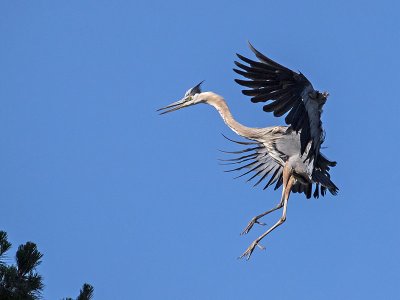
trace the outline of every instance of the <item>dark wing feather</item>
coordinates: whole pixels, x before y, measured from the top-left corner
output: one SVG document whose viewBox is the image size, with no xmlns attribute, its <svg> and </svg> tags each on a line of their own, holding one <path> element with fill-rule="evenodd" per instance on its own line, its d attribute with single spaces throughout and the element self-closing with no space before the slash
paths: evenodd
<svg viewBox="0 0 400 300">
<path fill-rule="evenodd" d="M 337 195 L 339 190 L 337 186 L 331 181 L 329 172 L 330 168 L 336 166 L 336 162 L 330 161 L 321 153 L 320 153 L 317 158 L 312 175 L 312 180 L 316 183 L 316 187 L 314 193 L 314 197 L 318 199 L 320 190 L 322 196 L 324 196 L 327 188 L 332 195 Z"/>
<path fill-rule="evenodd" d="M 312 175 L 312 182 L 305 184 L 298 181 L 293 185 L 292 190 L 293 193 L 304 193 L 308 200 L 312 196 L 315 198 L 319 198 L 320 195 L 325 196 L 327 190 L 333 195 L 337 195 L 339 190 L 337 186 L 331 181 L 329 172 L 330 168 L 336 166 L 336 162 L 329 161 L 322 153 L 318 154 Z M 315 189 L 312 195 L 312 187 L 315 183 Z"/>
<path fill-rule="evenodd" d="M 256 186 L 265 180 L 266 180 L 268 176 L 271 176 L 264 187 L 264 189 L 273 184 L 276 183 L 274 189 L 279 188 L 282 184 L 282 176 L 283 168 L 270 154 L 264 144 L 258 142 L 258 146 L 251 149 L 246 149 L 245 148 L 246 152 L 250 150 L 252 152 L 250 154 L 236 158 L 226 159 L 221 161 L 228 161 L 228 164 L 237 164 L 238 167 L 228 170 L 224 172 L 240 171 L 245 169 L 249 169 L 235 178 L 238 178 L 244 176 L 248 174 L 253 173 L 251 177 L 246 181 L 250 181 L 257 177 L 259 177 L 258 181 L 253 185 Z M 225 153 L 238 154 L 242 153 L 244 151 L 234 151 L 232 152 L 224 151 Z M 224 137 L 233 142 L 240 144 L 248 144 L 232 140 L 224 136 Z"/>
<path fill-rule="evenodd" d="M 228 162 L 223 165 L 236 165 L 237 167 L 233 169 L 227 170 L 224 172 L 240 171 L 247 170 L 234 178 L 238 178 L 250 174 L 252 176 L 246 181 L 250 181 L 257 177 L 258 179 L 254 186 L 254 187 L 258 185 L 263 181 L 268 180 L 263 189 L 265 189 L 276 182 L 274 189 L 278 189 L 282 184 L 283 168 L 280 163 L 275 160 L 269 151 L 273 151 L 275 157 L 279 151 L 275 148 L 268 150 L 263 143 L 251 142 L 241 142 L 230 139 L 225 136 L 224 137 L 233 142 L 242 145 L 257 144 L 252 148 L 248 148 L 241 151 L 222 151 L 225 153 L 240 155 L 237 158 L 221 159 L 221 161 Z M 331 194 L 336 195 L 340 189 L 331 181 L 329 172 L 331 167 L 335 167 L 337 162 L 329 161 L 321 152 L 316 159 L 316 161 L 312 175 L 312 183 L 305 184 L 297 181 L 292 188 L 292 192 L 297 193 L 304 193 L 308 200 L 312 195 L 316 199 L 320 195 L 324 196 L 327 189 Z M 312 193 L 313 184 L 315 184 L 315 188 L 314 193 Z M 246 152 L 250 154 L 242 155 L 241 154 Z"/>
<path fill-rule="evenodd" d="M 250 96 L 252 103 L 272 101 L 272 102 L 264 106 L 263 110 L 267 112 L 273 112 L 275 117 L 279 117 L 287 113 L 285 120 L 286 124 L 291 125 L 295 131 L 301 131 L 301 153 L 303 154 L 306 149 L 309 142 L 313 142 L 307 157 L 318 156 L 323 137 L 323 131 L 320 119 L 324 102 L 314 97 L 312 98 L 308 95 L 317 95 L 310 82 L 302 73 L 297 73 L 283 66 L 267 57 L 257 50 L 249 43 L 250 48 L 259 61 L 255 61 L 238 54 L 239 59 L 248 65 L 235 61 L 236 66 L 242 70 L 234 69 L 235 72 L 250 80 L 245 80 L 235 79 L 237 83 L 250 89 L 242 90 L 245 95 Z"/>
</svg>

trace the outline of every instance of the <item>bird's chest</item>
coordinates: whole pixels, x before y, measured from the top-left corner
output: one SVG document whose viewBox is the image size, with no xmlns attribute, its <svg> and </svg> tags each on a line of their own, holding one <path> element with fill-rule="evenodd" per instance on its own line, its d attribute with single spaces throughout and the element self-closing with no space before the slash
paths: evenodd
<svg viewBox="0 0 400 300">
<path fill-rule="evenodd" d="M 314 162 L 313 160 L 308 160 L 304 161 L 306 157 L 306 155 L 300 156 L 301 155 L 297 155 L 292 157 L 291 157 L 288 162 L 288 163 L 290 167 L 293 171 L 293 175 L 300 181 L 304 183 L 306 183 L 311 182 L 312 178 L 312 173 Z"/>
</svg>

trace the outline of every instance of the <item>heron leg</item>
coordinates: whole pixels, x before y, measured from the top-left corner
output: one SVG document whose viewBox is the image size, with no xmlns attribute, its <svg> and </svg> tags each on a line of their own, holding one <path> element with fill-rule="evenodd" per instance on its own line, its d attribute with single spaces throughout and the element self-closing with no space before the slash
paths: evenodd
<svg viewBox="0 0 400 300">
<path fill-rule="evenodd" d="M 270 213 L 283 207 L 284 203 L 283 204 L 282 198 L 280 202 L 276 207 L 275 207 L 257 216 L 253 217 L 246 227 L 242 232 L 241 235 L 247 234 L 252 228 L 256 223 L 260 225 L 266 225 L 265 223 L 257 221 L 261 218 Z"/>
<path fill-rule="evenodd" d="M 283 178 L 284 184 L 282 194 L 283 210 L 282 217 L 269 229 L 255 240 L 253 242 L 247 249 L 239 258 L 241 258 L 246 257 L 247 261 L 249 259 L 256 246 L 260 247 L 261 249 L 265 249 L 263 246 L 259 245 L 259 242 L 272 231 L 283 223 L 284 223 L 286 219 L 287 205 L 291 190 L 292 187 L 294 182 L 294 178 L 290 173 L 288 170 L 284 170 Z"/>
</svg>

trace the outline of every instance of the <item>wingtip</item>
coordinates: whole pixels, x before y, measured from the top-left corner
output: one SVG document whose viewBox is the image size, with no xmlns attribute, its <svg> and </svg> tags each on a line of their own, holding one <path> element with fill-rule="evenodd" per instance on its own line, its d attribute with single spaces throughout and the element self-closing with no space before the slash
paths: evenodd
<svg viewBox="0 0 400 300">
<path fill-rule="evenodd" d="M 251 42 L 248 40 L 247 41 L 248 45 L 250 49 L 254 52 L 255 49 Z"/>
<path fill-rule="evenodd" d="M 259 52 L 250 42 L 249 40 L 248 43 L 250 49 L 257 57 L 262 55 L 263 54 Z"/>
</svg>

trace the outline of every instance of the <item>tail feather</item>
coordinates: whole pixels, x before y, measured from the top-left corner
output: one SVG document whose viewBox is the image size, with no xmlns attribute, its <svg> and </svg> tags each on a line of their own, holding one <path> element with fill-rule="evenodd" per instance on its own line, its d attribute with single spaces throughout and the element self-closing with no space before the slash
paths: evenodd
<svg viewBox="0 0 400 300">
<path fill-rule="evenodd" d="M 332 195 L 337 195 L 337 194 L 339 190 L 337 186 L 330 180 L 328 172 L 324 174 L 322 171 L 318 170 L 314 170 L 313 175 L 313 182 L 314 180 L 317 184 L 317 188 L 318 188 L 320 183 L 321 187 L 321 193 L 323 196 L 324 192 L 323 188 L 327 188 Z"/>
</svg>

